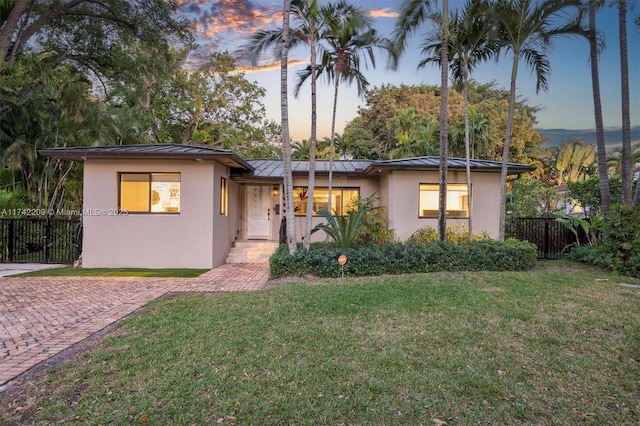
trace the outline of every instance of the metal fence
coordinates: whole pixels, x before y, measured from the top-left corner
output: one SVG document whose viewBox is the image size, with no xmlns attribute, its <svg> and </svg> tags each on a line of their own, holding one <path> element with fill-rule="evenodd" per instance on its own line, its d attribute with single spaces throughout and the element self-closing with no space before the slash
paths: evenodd
<svg viewBox="0 0 640 426">
<path fill-rule="evenodd" d="M 506 227 L 506 236 L 528 241 L 536 245 L 538 249 L 538 258 L 543 259 L 558 259 L 563 257 L 570 249 L 576 241 L 575 235 L 554 217 L 530 217 L 526 218 L 514 218 L 507 222 Z"/>
<path fill-rule="evenodd" d="M 76 260 L 81 252 L 81 234 L 82 228 L 81 221 L 77 219 L 31 218 L 26 219 L 0 218 L 0 262 L 7 263 L 54 263 L 71 264 Z"/>
</svg>

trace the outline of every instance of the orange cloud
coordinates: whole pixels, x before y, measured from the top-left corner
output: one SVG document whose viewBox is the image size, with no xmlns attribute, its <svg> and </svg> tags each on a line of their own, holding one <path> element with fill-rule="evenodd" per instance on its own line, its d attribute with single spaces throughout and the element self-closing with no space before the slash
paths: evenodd
<svg viewBox="0 0 640 426">
<path fill-rule="evenodd" d="M 252 73 L 266 71 L 270 71 L 280 69 L 280 62 L 272 62 L 274 63 L 254 67 L 250 66 L 246 66 L 236 67 L 235 71 L 238 71 L 248 73 Z M 288 67 L 291 67 L 303 64 L 305 65 L 308 64 L 308 60 L 288 60 Z"/>
<path fill-rule="evenodd" d="M 400 15 L 396 12 L 391 11 L 390 8 L 386 7 L 388 8 L 374 9 L 373 9 L 369 11 L 369 15 L 375 18 L 396 18 Z"/>
</svg>

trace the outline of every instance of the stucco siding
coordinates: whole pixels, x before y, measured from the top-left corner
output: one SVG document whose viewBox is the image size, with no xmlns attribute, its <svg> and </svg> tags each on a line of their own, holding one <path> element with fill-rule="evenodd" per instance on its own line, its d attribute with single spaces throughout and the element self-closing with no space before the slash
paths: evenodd
<svg viewBox="0 0 640 426">
<path fill-rule="evenodd" d="M 393 229 L 397 238 L 403 241 L 407 239 L 418 229 L 427 226 L 437 229 L 438 225 L 438 220 L 434 218 L 419 218 L 419 183 L 439 183 L 439 175 L 437 171 L 391 171 L 387 180 L 381 180 L 387 188 L 388 193 L 389 227 Z M 480 233 L 485 231 L 493 238 L 498 238 L 498 232 L 499 215 L 497 210 L 499 203 L 499 185 L 500 175 L 495 173 L 472 173 L 472 211 L 473 233 Z M 448 183 L 466 183 L 466 173 L 457 171 L 448 173 Z M 447 219 L 447 225 L 459 224 L 468 225 L 467 219 L 451 219 Z"/>
<path fill-rule="evenodd" d="M 214 204 L 214 163 L 209 161 L 133 160 L 119 161 L 91 159 L 84 163 L 84 207 L 85 211 L 83 241 L 83 267 L 200 268 L 212 268 L 214 259 L 212 242 L 214 222 L 212 216 Z M 126 215 L 109 214 L 118 209 L 119 172 L 180 172 L 180 214 L 133 213 Z"/>
</svg>

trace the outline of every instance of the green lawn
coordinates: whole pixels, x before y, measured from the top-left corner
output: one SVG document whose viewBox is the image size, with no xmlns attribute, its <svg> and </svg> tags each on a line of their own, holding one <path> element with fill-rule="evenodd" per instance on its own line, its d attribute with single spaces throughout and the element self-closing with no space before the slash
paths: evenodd
<svg viewBox="0 0 640 426">
<path fill-rule="evenodd" d="M 69 266 L 67 267 L 45 269 L 13 275 L 15 277 L 72 276 L 103 277 L 183 277 L 187 278 L 196 277 L 209 270 L 207 269 L 152 269 L 130 268 L 74 268 Z"/>
<path fill-rule="evenodd" d="M 18 422 L 41 424 L 75 422 L 79 424 L 170 424 L 307 425 L 325 424 L 432 425 L 518 424 L 635 425 L 640 422 L 640 289 L 618 284 L 640 282 L 567 262 L 547 262 L 526 273 L 439 273 L 279 284 L 262 292 L 177 296 L 153 302 L 141 313 L 122 321 L 122 326 L 68 362 L 39 372 L 19 387 L 19 391 L 0 400 L 0 424 Z"/>
</svg>

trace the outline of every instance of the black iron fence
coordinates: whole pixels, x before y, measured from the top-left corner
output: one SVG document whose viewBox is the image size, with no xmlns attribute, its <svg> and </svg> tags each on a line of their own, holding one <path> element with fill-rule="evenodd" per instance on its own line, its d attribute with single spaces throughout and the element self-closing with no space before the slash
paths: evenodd
<svg viewBox="0 0 640 426">
<path fill-rule="evenodd" d="M 563 257 L 570 249 L 576 241 L 575 235 L 566 226 L 559 222 L 553 217 L 529 217 L 527 218 L 513 218 L 506 223 L 506 236 L 528 241 L 536 245 L 538 249 L 538 258 L 543 259 L 558 259 Z"/>
<path fill-rule="evenodd" d="M 0 262 L 7 263 L 54 263 L 71 264 L 76 260 L 81 252 L 81 237 L 82 227 L 80 219 L 32 218 L 19 219 L 11 218 L 0 218 Z"/>
</svg>

